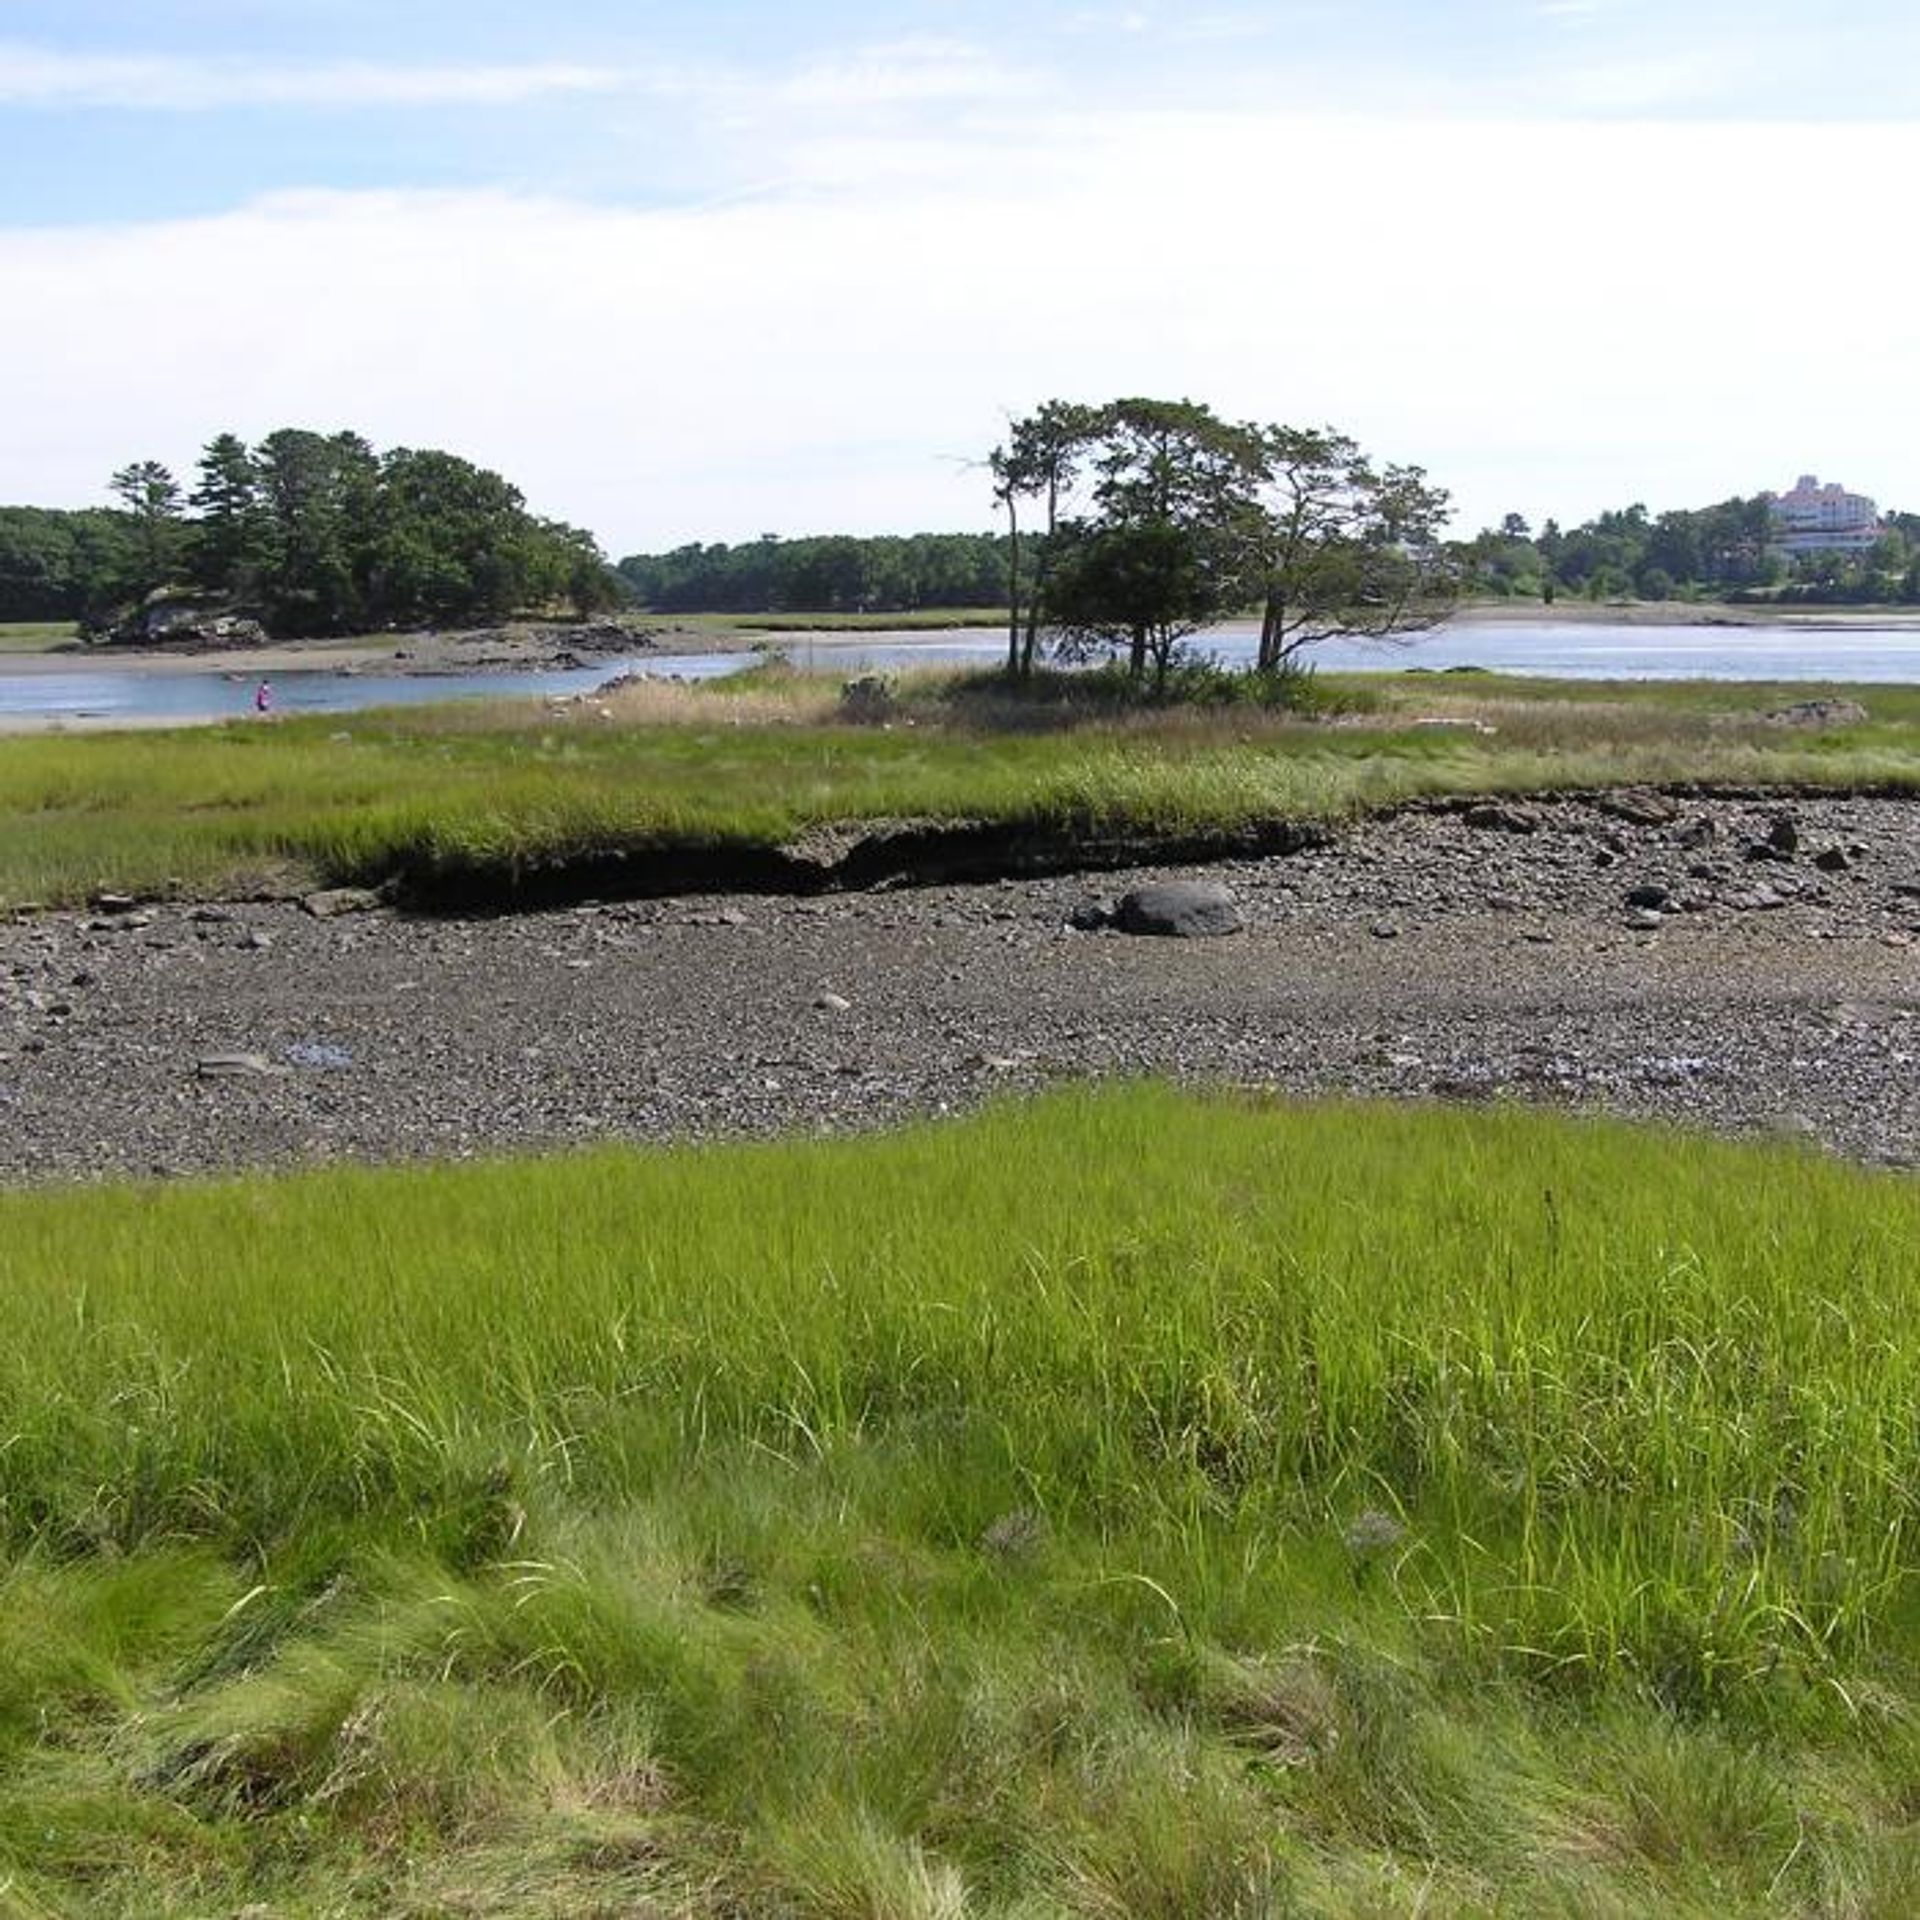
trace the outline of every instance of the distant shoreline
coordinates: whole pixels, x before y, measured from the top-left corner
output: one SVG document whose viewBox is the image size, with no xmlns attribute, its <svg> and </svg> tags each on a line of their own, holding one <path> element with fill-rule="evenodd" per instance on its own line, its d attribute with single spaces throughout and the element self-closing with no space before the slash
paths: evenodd
<svg viewBox="0 0 1920 1920">
<path fill-rule="evenodd" d="M 754 626 L 751 614 L 735 627 L 708 620 L 635 623 L 624 640 L 612 640 L 606 627 L 575 630 L 559 625 L 273 641 L 262 647 L 222 650 L 75 646 L 70 640 L 41 649 L 0 653 L 0 675 L 81 672 L 228 673 L 243 679 L 296 671 L 380 672 L 416 678 L 493 671 L 503 674 L 644 654 L 697 655 L 776 650 L 795 640 L 850 643 L 883 633 L 890 644 L 950 644 L 956 632 L 993 632 L 986 623 L 925 626 L 903 613 L 900 627 L 857 625 L 823 614 L 821 625 Z M 1766 628 L 1825 631 L 1920 628 L 1920 607 L 1778 609 L 1713 603 L 1560 601 L 1552 604 L 1496 600 L 1467 603 L 1447 623 L 1461 628 L 1485 625 Z"/>
<path fill-rule="evenodd" d="M 67 639 L 30 649 L 0 651 L 0 677 L 220 675 L 233 682 L 235 712 L 205 715 L 48 712 L 0 712 L 0 735 L 176 727 L 250 718 L 250 690 L 259 681 L 297 672 L 429 681 L 460 676 L 498 678 L 500 696 L 513 697 L 516 681 L 530 673 L 604 666 L 610 674 L 624 661 L 806 649 L 827 666 L 834 648 L 883 638 L 889 646 L 937 648 L 957 637 L 954 625 L 883 628 L 822 616 L 829 624 L 771 630 L 712 615 L 576 626 L 540 622 L 462 631 L 282 640 L 246 649 L 82 647 Z M 1468 604 L 1445 624 L 1457 635 L 1527 628 L 1662 630 L 1697 628 L 1756 633 L 1848 634 L 1879 631 L 1920 635 L 1920 607 L 1773 609 L 1692 604 L 1493 601 Z M 1213 631 L 1248 630 L 1253 622 L 1243 617 Z M 1418 669 L 1409 659 L 1398 670 Z"/>
<path fill-rule="evenodd" d="M 1495 624 L 1658 627 L 1788 628 L 1797 630 L 1920 629 L 1920 606 L 1890 605 L 1871 607 L 1824 606 L 1779 608 L 1719 603 L 1558 601 L 1551 604 L 1529 601 L 1495 600 L 1466 603 L 1453 618 L 1454 625 Z"/>
</svg>

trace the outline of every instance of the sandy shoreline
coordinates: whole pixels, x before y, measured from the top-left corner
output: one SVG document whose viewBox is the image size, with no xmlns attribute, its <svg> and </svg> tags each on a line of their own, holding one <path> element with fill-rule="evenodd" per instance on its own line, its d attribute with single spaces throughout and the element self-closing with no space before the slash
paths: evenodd
<svg viewBox="0 0 1920 1920">
<path fill-rule="evenodd" d="M 666 655 L 744 652 L 775 636 L 662 626 L 636 627 L 616 642 L 605 629 L 576 631 L 560 627 L 276 641 L 265 647 L 213 650 L 82 647 L 69 642 L 48 650 L 0 654 L 0 676 L 102 672 L 156 674 L 225 674 L 242 681 L 295 671 L 374 672 L 421 678 L 494 671 L 503 675 L 651 652 Z"/>
</svg>

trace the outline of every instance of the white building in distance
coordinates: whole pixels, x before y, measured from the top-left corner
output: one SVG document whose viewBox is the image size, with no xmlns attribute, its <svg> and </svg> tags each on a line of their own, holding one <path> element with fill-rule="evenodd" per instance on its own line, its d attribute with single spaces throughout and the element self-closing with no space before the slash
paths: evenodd
<svg viewBox="0 0 1920 1920">
<path fill-rule="evenodd" d="M 1773 550 L 1790 556 L 1811 553 L 1862 552 L 1872 547 L 1884 532 L 1875 501 L 1865 496 L 1848 492 L 1837 483 L 1821 484 L 1815 476 L 1803 474 L 1789 493 L 1764 495 L 1770 505 L 1774 526 Z"/>
</svg>

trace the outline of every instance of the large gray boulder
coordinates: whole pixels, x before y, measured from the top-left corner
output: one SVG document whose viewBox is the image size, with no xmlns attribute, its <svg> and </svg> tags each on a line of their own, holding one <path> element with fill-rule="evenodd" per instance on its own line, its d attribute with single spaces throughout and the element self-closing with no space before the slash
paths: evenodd
<svg viewBox="0 0 1920 1920">
<path fill-rule="evenodd" d="M 1146 885 L 1122 896 L 1114 922 L 1125 933 L 1181 937 L 1209 937 L 1241 932 L 1244 923 L 1231 893 L 1222 885 L 1193 881 L 1170 881 Z"/>
<path fill-rule="evenodd" d="M 239 650 L 264 646 L 270 638 L 259 621 L 205 601 L 153 601 L 122 620 L 109 637 L 119 645 L 174 648 L 186 651 Z"/>
</svg>

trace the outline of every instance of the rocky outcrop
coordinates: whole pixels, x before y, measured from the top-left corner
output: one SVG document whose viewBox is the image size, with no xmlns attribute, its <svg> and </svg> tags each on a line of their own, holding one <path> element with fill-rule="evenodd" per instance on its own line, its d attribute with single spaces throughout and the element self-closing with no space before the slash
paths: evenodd
<svg viewBox="0 0 1920 1920">
<path fill-rule="evenodd" d="M 266 646 L 270 637 L 259 621 L 222 605 L 198 601 L 155 601 L 135 611 L 113 627 L 107 637 L 110 645 L 188 651 L 227 651 Z"/>
</svg>

